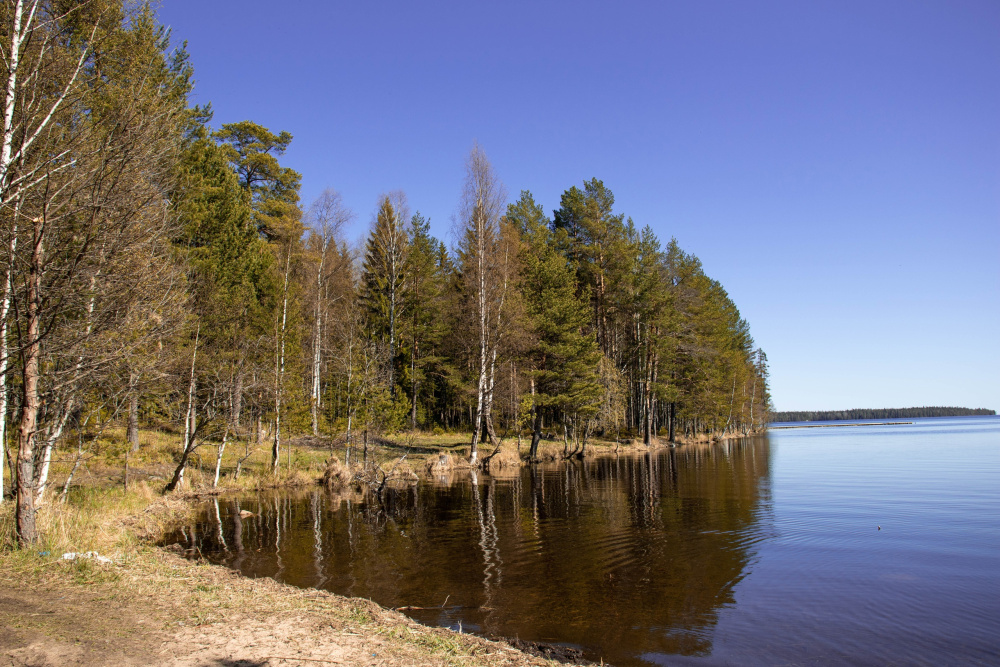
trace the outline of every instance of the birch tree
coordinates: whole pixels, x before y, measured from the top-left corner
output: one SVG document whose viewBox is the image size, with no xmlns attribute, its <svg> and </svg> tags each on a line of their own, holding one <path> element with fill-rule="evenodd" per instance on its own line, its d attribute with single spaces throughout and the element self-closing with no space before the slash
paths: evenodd
<svg viewBox="0 0 1000 667">
<path fill-rule="evenodd" d="M 492 419 L 492 407 L 498 354 L 505 329 L 503 315 L 515 277 L 516 255 L 516 233 L 511 229 L 504 229 L 502 222 L 508 194 L 479 145 L 473 148 L 466 164 L 466 177 L 460 204 L 460 239 L 458 251 L 462 284 L 467 310 L 472 319 L 473 349 L 476 353 L 473 363 L 473 377 L 475 384 L 475 408 L 473 413 L 470 461 L 475 466 L 478 460 L 478 442 L 485 434 L 495 448 L 499 446 Z"/>
<path fill-rule="evenodd" d="M 14 206 L 11 225 L 7 232 L 9 239 L 4 239 L 7 251 L 4 264 L 2 301 L 0 299 L 0 449 L 4 450 L 0 454 L 0 505 L 4 500 L 3 478 L 6 459 L 7 443 L 7 423 L 8 401 L 7 376 L 9 363 L 7 340 L 8 336 L 8 317 L 10 313 L 10 309 L 13 285 L 13 272 L 17 246 L 17 231 L 19 207 Z"/>
<path fill-rule="evenodd" d="M 344 261 L 349 258 L 338 252 L 337 244 L 345 226 L 353 217 L 351 211 L 345 207 L 338 192 L 331 188 L 325 190 L 313 203 L 308 211 L 306 221 L 311 230 L 307 245 L 312 257 L 315 280 L 311 315 L 313 320 L 310 368 L 310 397 L 311 429 L 314 436 L 318 435 L 322 384 L 321 374 L 323 366 L 324 344 L 327 333 L 325 327 L 331 307 L 345 297 L 344 290 L 338 290 L 337 276 L 344 273 Z"/>
</svg>

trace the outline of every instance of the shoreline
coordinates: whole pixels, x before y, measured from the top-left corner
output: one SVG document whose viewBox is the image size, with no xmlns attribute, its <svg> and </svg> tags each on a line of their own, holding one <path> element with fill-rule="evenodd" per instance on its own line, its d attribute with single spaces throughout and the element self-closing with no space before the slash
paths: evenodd
<svg viewBox="0 0 1000 667">
<path fill-rule="evenodd" d="M 137 513 L 116 517 L 121 534 L 107 537 L 124 539 L 131 547 L 99 552 L 113 561 L 109 565 L 93 559 L 62 560 L 61 554 L 35 549 L 0 552 L 0 654 L 12 665 L 59 664 L 169 665 L 181 667 L 209 664 L 300 665 L 332 664 L 367 665 L 478 665 L 550 667 L 561 664 L 590 665 L 568 651 L 529 642 L 495 640 L 442 628 L 422 625 L 402 613 L 361 598 L 351 598 L 320 590 L 297 588 L 268 578 L 250 579 L 224 566 L 191 560 L 155 544 L 169 529 L 190 516 L 208 495 L 222 496 L 246 490 L 234 489 L 155 499 Z M 9 502 L 1 510 L 10 512 Z"/>
<path fill-rule="evenodd" d="M 813 428 L 826 428 L 849 427 L 879 426 L 900 425 L 911 425 L 915 423 L 911 421 L 890 421 L 886 422 L 875 422 L 855 423 L 833 424 L 809 424 L 786 426 L 769 426 L 767 430 L 781 430 L 790 429 Z"/>
<path fill-rule="evenodd" d="M 362 665 L 456 665 L 551 666 L 559 664 L 588 665 L 579 649 L 513 639 L 493 639 L 420 624 L 401 612 L 364 600 L 313 589 L 301 589 L 269 579 L 250 579 L 224 566 L 186 559 L 168 546 L 157 546 L 175 528 L 191 518 L 205 500 L 265 489 L 300 489 L 323 485 L 318 457 L 306 468 L 283 473 L 277 480 L 269 475 L 250 476 L 216 489 L 209 486 L 211 478 L 192 468 L 187 490 L 162 496 L 156 463 L 151 459 L 143 481 L 133 481 L 127 490 L 111 482 L 114 470 L 99 471 L 80 488 L 67 505 L 51 497 L 38 514 L 44 541 L 30 549 L 11 548 L 13 502 L 0 504 L 0 509 L 0 618 L 0 654 L 11 664 L 165 664 L 184 667 L 209 663 L 271 665 L 357 664 Z M 588 446 L 586 458 L 656 452 L 673 447 L 710 446 L 730 438 L 708 437 L 670 442 L 659 438 L 648 447 L 640 442 L 595 442 Z M 409 460 L 425 482 L 434 476 L 427 464 L 449 448 L 460 464 L 461 448 L 444 446 L 437 454 L 415 453 Z M 106 564 L 93 559 L 61 560 L 67 552 L 96 552 L 112 561 Z M 552 463 L 561 460 L 562 443 L 548 442 L 542 447 Z M 400 481 L 413 484 L 417 477 L 412 468 Z M 492 474 L 509 475 L 516 467 L 508 464 Z M 310 455 L 307 447 L 295 455 Z"/>
</svg>

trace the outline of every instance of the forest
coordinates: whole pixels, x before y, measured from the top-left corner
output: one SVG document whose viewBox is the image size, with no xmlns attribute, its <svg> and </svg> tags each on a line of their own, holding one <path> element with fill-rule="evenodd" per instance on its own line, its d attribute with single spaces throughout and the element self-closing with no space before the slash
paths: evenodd
<svg viewBox="0 0 1000 667">
<path fill-rule="evenodd" d="M 46 494 L 53 455 L 61 449 L 81 452 L 110 427 L 122 427 L 132 452 L 139 448 L 139 428 L 178 433 L 177 469 L 167 489 L 183 484 L 186 461 L 199 443 L 229 444 L 247 455 L 267 450 L 274 471 L 291 434 L 331 438 L 348 458 L 371 441 L 405 431 L 462 433 L 468 439 L 470 464 L 480 461 L 479 443 L 495 451 L 503 440 L 524 437 L 531 460 L 543 438 L 561 440 L 578 456 L 592 439 L 653 441 L 709 433 L 751 433 L 771 420 L 767 359 L 723 286 L 706 274 L 699 259 L 616 209 L 612 190 L 597 178 L 566 188 L 551 216 L 527 189 L 512 197 L 480 146 L 471 147 L 452 240 L 434 238 L 428 220 L 411 204 L 420 194 L 389 190 L 367 211 L 350 212 L 332 187 L 310 203 L 300 201 L 301 175 L 281 162 L 293 136 L 247 121 L 213 125 L 211 106 L 191 106 L 194 66 L 145 3 L 18 1 L 0 7 L 4 94 L 0 163 L 0 440 L 16 496 L 18 535 L 31 542 L 36 508 Z M 370 215 L 370 231 L 361 247 L 352 247 L 344 233 L 352 220 Z"/>
<path fill-rule="evenodd" d="M 992 416 L 996 414 L 994 410 L 980 408 L 976 409 L 957 407 L 914 407 L 910 408 L 856 409 L 833 411 L 793 411 L 771 412 L 770 417 L 771 422 L 795 422 L 841 420 L 874 419 L 925 418 L 934 417 L 977 416 Z"/>
</svg>

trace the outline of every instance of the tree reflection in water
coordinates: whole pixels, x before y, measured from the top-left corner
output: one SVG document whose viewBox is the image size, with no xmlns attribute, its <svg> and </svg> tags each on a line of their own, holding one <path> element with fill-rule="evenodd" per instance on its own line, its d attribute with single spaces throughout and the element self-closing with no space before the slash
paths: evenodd
<svg viewBox="0 0 1000 667">
<path fill-rule="evenodd" d="M 409 612 L 420 621 L 494 635 L 579 646 L 592 658 L 620 664 L 641 663 L 641 654 L 708 655 L 719 609 L 734 603 L 733 591 L 755 558 L 754 545 L 770 533 L 769 448 L 766 436 L 727 443 L 529 466 L 506 478 L 473 473 L 448 485 L 432 484 L 389 490 L 382 505 L 328 495 L 323 492 L 264 494 L 210 507 L 198 524 L 177 533 L 176 540 L 250 576 L 271 576 L 287 583 L 372 599 L 386 606 L 433 607 Z M 256 515 L 240 518 L 241 509 Z"/>
</svg>

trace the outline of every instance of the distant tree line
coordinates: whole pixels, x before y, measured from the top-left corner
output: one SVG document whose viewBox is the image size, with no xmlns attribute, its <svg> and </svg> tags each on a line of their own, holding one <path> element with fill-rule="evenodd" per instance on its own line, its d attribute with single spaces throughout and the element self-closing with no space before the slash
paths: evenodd
<svg viewBox="0 0 1000 667">
<path fill-rule="evenodd" d="M 410 209 L 405 194 L 391 191 L 377 199 L 363 248 L 346 243 L 343 231 L 354 215 L 331 188 L 306 208 L 299 203 L 300 174 L 280 163 L 293 137 L 246 120 L 212 129 L 210 108 L 188 106 L 193 71 L 184 48 L 174 48 L 148 2 L 20 0 L 0 6 L 3 93 L 0 164 L 0 436 L 15 479 L 18 533 L 26 543 L 35 539 L 35 507 L 45 499 L 53 453 L 68 442 L 80 453 L 110 424 L 123 424 L 133 451 L 139 446 L 139 426 L 174 429 L 183 436 L 170 490 L 183 483 L 186 463 L 198 445 L 240 443 L 246 454 L 268 448 L 275 472 L 289 432 L 342 439 L 348 456 L 374 434 L 409 429 L 447 429 L 468 432 L 473 464 L 481 441 L 497 447 L 504 436 L 527 435 L 532 458 L 542 437 L 559 437 L 570 454 L 582 454 L 590 437 L 674 437 L 674 433 L 751 432 L 766 425 L 770 403 L 767 359 L 725 289 L 673 240 L 663 246 L 653 232 L 614 210 L 614 194 L 597 178 L 566 190 L 551 218 L 526 190 L 513 203 L 481 148 L 470 153 L 451 247 L 431 235 L 429 221 Z"/>
<path fill-rule="evenodd" d="M 856 409 L 833 411 L 794 411 L 774 412 L 770 413 L 770 421 L 775 422 L 796 422 L 842 420 L 920 418 L 937 417 L 972 416 L 992 416 L 997 413 L 993 410 L 980 408 L 976 409 L 957 407 L 914 407 L 910 408 Z"/>
</svg>

